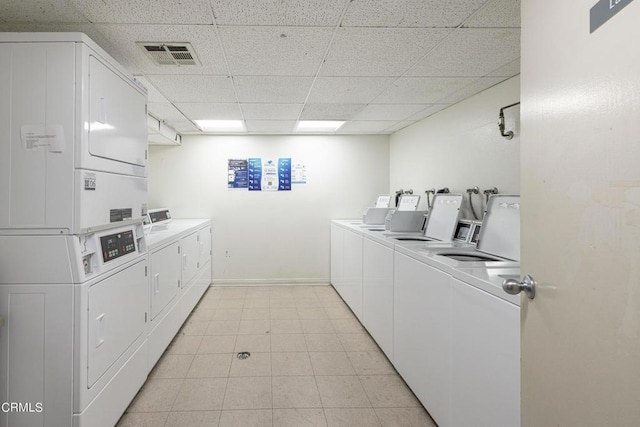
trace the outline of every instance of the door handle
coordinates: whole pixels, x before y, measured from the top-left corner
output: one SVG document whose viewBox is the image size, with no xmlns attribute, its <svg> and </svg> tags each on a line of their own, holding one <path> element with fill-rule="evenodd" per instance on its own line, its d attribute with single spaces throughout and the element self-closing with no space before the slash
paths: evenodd
<svg viewBox="0 0 640 427">
<path fill-rule="evenodd" d="M 519 294 L 523 290 L 529 299 L 534 299 L 536 292 L 536 282 L 534 278 L 530 275 L 526 275 L 521 283 L 515 279 L 507 279 L 502 283 L 502 287 L 504 291 L 510 294 L 515 295 Z"/>
</svg>

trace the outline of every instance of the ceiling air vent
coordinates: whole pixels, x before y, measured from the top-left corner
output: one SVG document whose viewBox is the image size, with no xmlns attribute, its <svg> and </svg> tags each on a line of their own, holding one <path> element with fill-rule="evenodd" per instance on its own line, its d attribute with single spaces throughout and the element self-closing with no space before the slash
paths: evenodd
<svg viewBox="0 0 640 427">
<path fill-rule="evenodd" d="M 190 43 L 178 43 L 136 42 L 146 54 L 155 64 L 163 66 L 166 65 L 176 65 L 180 66 L 193 65 L 201 65 L 193 48 Z"/>
</svg>

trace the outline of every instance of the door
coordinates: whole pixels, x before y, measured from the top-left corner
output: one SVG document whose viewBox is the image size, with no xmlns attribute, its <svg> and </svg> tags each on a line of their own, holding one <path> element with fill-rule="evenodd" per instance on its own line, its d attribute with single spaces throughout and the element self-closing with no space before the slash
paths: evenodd
<svg viewBox="0 0 640 427">
<path fill-rule="evenodd" d="M 638 425 L 640 418 L 640 247 L 640 52 L 636 42 L 640 39 L 640 2 L 522 0 L 521 118 L 522 274 L 530 274 L 539 282 L 535 300 L 523 299 L 521 315 L 522 426 L 575 426 Z M 603 25 L 590 34 L 589 21 L 590 7 L 604 2 L 607 8 L 625 7 Z"/>
<path fill-rule="evenodd" d="M 153 321 L 158 314 L 177 296 L 180 284 L 181 274 L 181 257 L 177 241 L 165 247 L 150 254 L 151 282 L 151 294 L 150 298 L 151 312 L 151 320 Z"/>
<path fill-rule="evenodd" d="M 132 83 L 125 80 L 110 69 L 94 56 L 89 57 L 89 112 L 90 116 L 89 131 L 89 150 L 92 155 L 107 159 L 139 166 L 146 166 L 147 135 L 146 120 L 146 100 L 144 95 L 134 88 Z"/>
<path fill-rule="evenodd" d="M 198 232 L 193 232 L 193 233 L 181 239 L 180 244 L 182 259 L 182 279 L 181 286 L 183 289 L 191 285 L 192 282 L 199 270 L 199 262 L 200 246 L 198 236 Z"/>
<path fill-rule="evenodd" d="M 91 286 L 88 292 L 88 311 L 87 368 L 88 374 L 86 387 L 91 388 L 140 336 L 145 332 L 148 283 L 146 275 L 146 262 L 142 260 Z"/>
</svg>

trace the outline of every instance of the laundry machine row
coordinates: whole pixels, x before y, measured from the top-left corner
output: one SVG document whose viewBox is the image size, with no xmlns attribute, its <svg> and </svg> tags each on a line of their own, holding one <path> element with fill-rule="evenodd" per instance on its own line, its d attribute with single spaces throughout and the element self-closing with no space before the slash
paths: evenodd
<svg viewBox="0 0 640 427">
<path fill-rule="evenodd" d="M 460 195 L 442 195 L 440 203 L 436 199 L 423 233 L 390 233 L 354 220 L 332 221 L 331 282 L 438 424 L 444 426 L 461 426 L 475 424 L 505 426 L 516 425 L 519 419 L 519 298 L 505 293 L 500 286 L 503 280 L 519 276 L 519 196 L 492 196 L 483 223 L 459 219 Z"/>
</svg>

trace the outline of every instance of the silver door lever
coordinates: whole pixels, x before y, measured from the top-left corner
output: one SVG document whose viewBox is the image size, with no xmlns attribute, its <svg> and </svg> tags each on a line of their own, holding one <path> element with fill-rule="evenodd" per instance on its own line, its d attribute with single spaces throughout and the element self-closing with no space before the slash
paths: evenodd
<svg viewBox="0 0 640 427">
<path fill-rule="evenodd" d="M 507 279 L 502 283 L 502 287 L 504 291 L 510 294 L 515 295 L 519 294 L 523 290 L 529 299 L 534 299 L 536 292 L 536 283 L 533 277 L 529 275 L 526 275 L 521 283 L 515 279 Z"/>
</svg>

